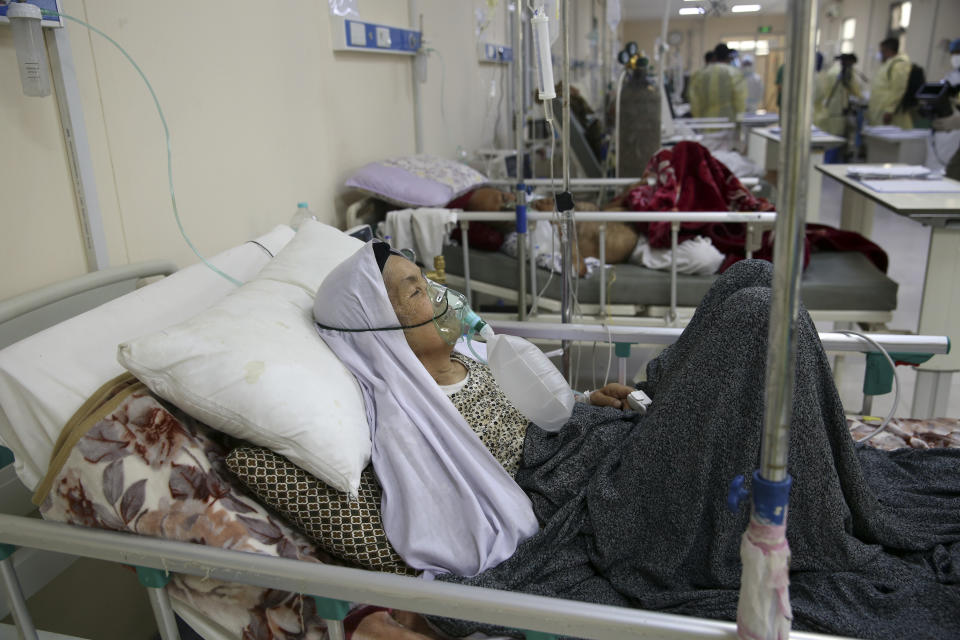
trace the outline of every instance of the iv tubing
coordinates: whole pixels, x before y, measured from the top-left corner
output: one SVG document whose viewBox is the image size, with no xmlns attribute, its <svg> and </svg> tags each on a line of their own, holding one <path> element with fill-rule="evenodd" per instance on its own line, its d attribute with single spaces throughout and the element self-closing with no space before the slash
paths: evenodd
<svg viewBox="0 0 960 640">
<path fill-rule="evenodd" d="M 837 333 L 859 337 L 869 343 L 881 352 L 889 364 L 894 373 L 895 391 L 894 399 L 890 410 L 880 425 L 873 431 L 855 442 L 860 443 L 865 442 L 878 435 L 885 430 L 895 414 L 900 400 L 900 382 L 895 363 L 885 348 L 872 338 L 862 333 L 848 330 L 839 330 Z"/>
<path fill-rule="evenodd" d="M 104 32 L 84 21 L 67 14 L 42 9 L 42 14 L 50 16 L 57 16 L 68 19 L 81 25 L 103 37 L 117 48 L 132 65 L 144 81 L 154 102 L 164 130 L 167 156 L 168 182 L 174 216 L 178 227 L 184 240 L 197 257 L 208 267 L 213 271 L 238 287 L 242 285 L 240 281 L 227 274 L 212 264 L 203 257 L 188 237 L 183 226 L 179 214 L 175 194 L 172 173 L 172 156 L 169 129 L 158 100 L 151 84 L 139 66 L 121 45 Z"/>
</svg>

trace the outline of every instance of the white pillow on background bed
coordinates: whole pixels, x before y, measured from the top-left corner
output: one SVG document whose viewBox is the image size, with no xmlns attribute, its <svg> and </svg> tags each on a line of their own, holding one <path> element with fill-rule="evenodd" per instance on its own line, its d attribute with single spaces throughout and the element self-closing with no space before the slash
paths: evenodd
<svg viewBox="0 0 960 640">
<path fill-rule="evenodd" d="M 362 396 L 356 380 L 318 336 L 313 323 L 312 310 L 316 290 L 330 271 L 364 244 L 329 225 L 306 220 L 290 243 L 252 280 L 200 314 L 174 327 L 119 345 L 118 360 L 153 391 L 211 427 L 276 452 L 338 490 L 356 495 L 362 471 L 370 459 L 370 438 Z"/>
</svg>

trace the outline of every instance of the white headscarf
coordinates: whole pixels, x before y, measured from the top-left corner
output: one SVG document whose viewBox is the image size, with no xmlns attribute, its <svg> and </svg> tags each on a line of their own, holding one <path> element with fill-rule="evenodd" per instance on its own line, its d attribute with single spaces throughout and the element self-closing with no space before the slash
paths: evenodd
<svg viewBox="0 0 960 640">
<path fill-rule="evenodd" d="M 363 394 L 371 433 L 373 466 L 383 490 L 381 508 L 385 531 L 393 547 L 410 566 L 434 574 L 476 575 L 512 556 L 518 544 L 539 529 L 529 499 L 481 442 L 409 347 L 401 330 L 355 332 L 334 331 L 318 328 L 321 337 L 356 377 Z M 360 329 L 396 326 L 400 324 L 390 302 L 370 242 L 330 273 L 318 290 L 313 312 L 318 322 L 331 327 Z"/>
</svg>

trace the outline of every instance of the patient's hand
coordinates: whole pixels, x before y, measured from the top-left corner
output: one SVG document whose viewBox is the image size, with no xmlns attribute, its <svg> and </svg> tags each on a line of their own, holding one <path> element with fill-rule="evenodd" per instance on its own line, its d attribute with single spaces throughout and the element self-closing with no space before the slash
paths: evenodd
<svg viewBox="0 0 960 640">
<path fill-rule="evenodd" d="M 602 406 L 608 406 L 622 409 L 626 407 L 626 398 L 635 388 L 616 383 L 610 383 L 599 389 L 592 392 L 589 399 L 591 405 Z"/>
</svg>

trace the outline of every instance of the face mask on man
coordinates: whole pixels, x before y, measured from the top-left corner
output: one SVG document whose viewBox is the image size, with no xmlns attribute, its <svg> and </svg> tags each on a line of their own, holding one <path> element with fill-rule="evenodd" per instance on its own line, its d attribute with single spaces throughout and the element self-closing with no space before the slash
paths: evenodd
<svg viewBox="0 0 960 640">
<path fill-rule="evenodd" d="M 879 62 L 881 62 L 883 61 L 883 57 L 882 53 L 878 51 L 875 55 L 875 60 Z"/>
<path fill-rule="evenodd" d="M 960 54 L 953 54 L 950 59 L 952 68 L 956 69 L 960 69 Z"/>
</svg>

